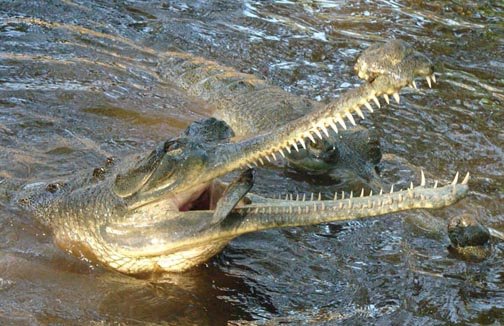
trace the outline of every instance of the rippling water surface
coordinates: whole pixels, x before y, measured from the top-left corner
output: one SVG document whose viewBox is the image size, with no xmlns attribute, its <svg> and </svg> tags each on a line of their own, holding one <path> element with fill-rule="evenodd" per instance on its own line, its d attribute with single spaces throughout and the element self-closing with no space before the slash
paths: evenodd
<svg viewBox="0 0 504 326">
<path fill-rule="evenodd" d="M 151 322 L 182 325 L 187 324 L 295 323 L 332 324 L 337 322 L 434 325 L 448 323 L 487 324 L 504 322 L 504 243 L 492 242 L 490 258 L 478 263 L 463 261 L 446 252 L 445 219 L 458 214 L 475 214 L 485 225 L 504 230 L 504 50 L 503 9 L 499 1 L 379 1 L 186 1 L 147 1 L 101 2 L 63 0 L 57 1 L 4 1 L 0 7 L 0 173 L 3 188 L 0 207 L 0 324 L 99 323 L 142 324 Z M 212 108 L 201 100 L 190 97 L 160 77 L 158 63 L 163 51 L 174 50 L 193 53 L 262 77 L 293 93 L 325 102 L 358 83 L 352 69 L 357 54 L 372 43 L 396 37 L 411 43 L 435 60 L 440 82 L 432 89 L 405 90 L 400 102 L 378 111 L 362 124 L 380 130 L 385 157 L 382 167 L 384 179 L 389 183 L 410 184 L 423 168 L 427 175 L 447 182 L 457 170 L 472 172 L 470 196 L 457 204 L 444 210 L 408 212 L 371 220 L 267 231 L 243 236 L 230 243 L 221 254 L 203 266 L 172 278 L 168 283 L 154 284 L 113 273 L 70 256 L 56 248 L 46 230 L 9 205 L 9 193 L 19 184 L 65 176 L 101 164 L 109 155 L 118 157 L 152 148 L 156 143 L 180 132 L 189 122 L 211 115 Z M 254 191 L 264 194 L 334 190 L 338 186 L 294 173 L 279 163 L 272 169 L 260 169 Z"/>
</svg>

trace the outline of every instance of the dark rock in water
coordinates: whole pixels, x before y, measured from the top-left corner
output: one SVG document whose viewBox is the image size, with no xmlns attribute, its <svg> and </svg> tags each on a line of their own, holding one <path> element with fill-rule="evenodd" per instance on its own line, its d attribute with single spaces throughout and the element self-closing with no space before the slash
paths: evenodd
<svg viewBox="0 0 504 326">
<path fill-rule="evenodd" d="M 456 247 L 479 246 L 485 245 L 489 241 L 490 237 L 490 233 L 487 227 L 478 222 L 475 218 L 466 214 L 451 219 L 448 224 L 448 235 L 453 246 Z"/>
<path fill-rule="evenodd" d="M 477 263 L 481 262 L 490 257 L 492 251 L 490 246 L 477 246 L 455 247 L 451 245 L 447 247 L 449 254 L 452 258 L 462 260 L 468 262 Z"/>
<path fill-rule="evenodd" d="M 451 219 L 448 224 L 448 235 L 452 244 L 448 248 L 449 253 L 456 258 L 472 262 L 480 262 L 486 259 L 491 253 L 490 247 L 486 245 L 491 237 L 489 229 L 480 223 L 473 217 L 467 214 L 465 214 Z"/>
</svg>

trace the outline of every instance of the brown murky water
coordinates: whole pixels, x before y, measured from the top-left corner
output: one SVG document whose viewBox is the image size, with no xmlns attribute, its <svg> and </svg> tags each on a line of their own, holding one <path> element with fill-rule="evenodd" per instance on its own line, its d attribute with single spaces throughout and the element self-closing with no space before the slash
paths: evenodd
<svg viewBox="0 0 504 326">
<path fill-rule="evenodd" d="M 151 322 L 178 325 L 195 324 L 204 325 L 239 324 L 247 321 L 304 324 L 365 323 L 434 325 L 447 323 L 484 324 L 504 322 L 504 243 L 492 242 L 490 258 L 480 263 L 461 261 L 447 252 L 448 240 L 444 232 L 446 218 L 461 213 L 476 214 L 484 224 L 504 230 L 504 7 L 500 1 L 433 1 L 426 4 L 420 1 L 215 1 L 209 2 L 149 1 L 101 2 L 63 0 L 57 1 L 4 1 L 0 6 L 0 159 L 2 189 L 13 190 L 11 185 L 65 176 L 101 164 L 106 157 L 144 151 L 183 129 L 189 122 L 210 115 L 211 108 L 170 85 L 156 74 L 158 57 L 164 51 L 176 49 L 197 54 L 244 71 L 260 75 L 294 93 L 325 101 L 358 82 L 351 69 L 358 52 L 377 41 L 392 38 L 404 39 L 431 56 L 441 74 L 436 88 L 404 91 L 400 105 L 392 105 L 375 113 L 363 123 L 380 129 L 384 152 L 389 153 L 382 167 L 385 181 L 406 184 L 423 168 L 428 174 L 446 182 L 456 170 L 472 172 L 471 195 L 456 205 L 439 211 L 415 211 L 371 220 L 268 231 L 239 237 L 209 263 L 177 277 L 167 284 L 152 284 L 91 266 L 58 250 L 45 230 L 9 205 L 7 196 L 3 194 L 0 209 L 0 324 L 143 324 Z M 299 175 L 278 164 L 273 170 L 260 169 L 255 192 L 331 191 L 338 187 L 325 181 Z"/>
</svg>

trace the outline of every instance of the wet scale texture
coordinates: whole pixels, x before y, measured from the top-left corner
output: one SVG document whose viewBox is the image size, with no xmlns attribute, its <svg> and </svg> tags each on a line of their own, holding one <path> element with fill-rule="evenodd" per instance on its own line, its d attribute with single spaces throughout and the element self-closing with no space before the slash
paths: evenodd
<svg viewBox="0 0 504 326">
<path fill-rule="evenodd" d="M 48 3 L 19 1 L 0 6 L 0 175 L 2 182 L 0 238 L 0 323 L 35 323 L 118 322 L 126 324 L 165 322 L 176 324 L 224 324 L 230 321 L 321 323 L 327 322 L 432 324 L 453 323 L 490 323 L 504 320 L 504 245 L 494 241 L 490 258 L 477 264 L 451 257 L 447 250 L 446 219 L 461 213 L 476 214 L 483 223 L 501 230 L 504 223 L 503 82 L 502 7 L 463 1 L 404 2 L 316 1 L 270 3 L 249 1 L 183 2 L 129 1 L 123 4 L 67 0 Z M 380 130 L 385 158 L 381 166 L 385 182 L 406 188 L 422 166 L 428 177 L 452 176 L 455 170 L 471 171 L 471 195 L 455 206 L 439 211 L 415 211 L 373 220 L 268 231 L 239 237 L 210 263 L 156 285 L 101 269 L 58 250 L 47 231 L 9 205 L 9 194 L 18 184 L 66 177 L 78 170 L 101 166 L 109 156 L 119 157 L 153 148 L 156 143 L 180 132 L 189 122 L 211 115 L 212 108 L 199 99 L 192 98 L 158 76 L 158 57 L 164 50 L 189 52 L 265 78 L 291 92 L 324 102 L 359 82 L 351 70 L 358 53 L 375 42 L 400 37 L 431 56 L 441 74 L 433 90 L 419 83 L 420 90 L 404 90 L 400 105 L 392 104 L 370 115 L 362 124 Z M 344 188 L 335 177 L 304 176 L 278 163 L 271 169 L 259 169 L 254 191 L 263 194 L 318 192 L 332 197 L 332 192 Z"/>
</svg>

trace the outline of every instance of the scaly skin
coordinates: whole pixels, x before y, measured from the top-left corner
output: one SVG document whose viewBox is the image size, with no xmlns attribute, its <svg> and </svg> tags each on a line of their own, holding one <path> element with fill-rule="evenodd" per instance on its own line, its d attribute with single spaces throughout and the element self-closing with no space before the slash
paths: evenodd
<svg viewBox="0 0 504 326">
<path fill-rule="evenodd" d="M 351 113 L 361 114 L 360 107 L 366 106 L 378 96 L 395 94 L 403 87 L 411 83 L 415 76 L 433 76 L 429 60 L 413 51 L 414 56 L 406 55 L 409 50 L 398 60 L 389 62 L 389 69 L 383 69 L 361 86 L 344 94 L 335 101 L 324 107 L 276 129 L 238 142 L 229 142 L 233 132 L 225 122 L 213 119 L 193 123 L 182 135 L 164 142 L 143 159 L 127 158 L 122 164 L 106 166 L 64 182 L 34 184 L 25 186 L 16 196 L 15 201 L 33 214 L 35 218 L 52 230 L 57 244 L 75 255 L 87 258 L 124 273 L 135 274 L 184 271 L 205 261 L 217 253 L 232 239 L 242 234 L 270 228 L 305 225 L 369 217 L 410 209 L 443 207 L 454 203 L 467 194 L 469 174 L 459 185 L 456 178 L 452 184 L 441 188 L 426 188 L 424 176 L 419 187 L 394 193 L 369 195 L 361 198 L 338 198 L 334 200 L 296 201 L 267 199 L 251 194 L 242 199 L 252 185 L 252 177 L 246 172 L 226 189 L 218 182 L 218 178 L 238 169 L 257 164 L 276 153 L 280 155 L 330 133 L 327 128 L 337 129 L 336 124 L 344 125 L 344 116 L 352 122 Z M 378 48 L 391 57 L 399 57 L 394 51 L 404 51 L 393 42 Z"/>
</svg>

